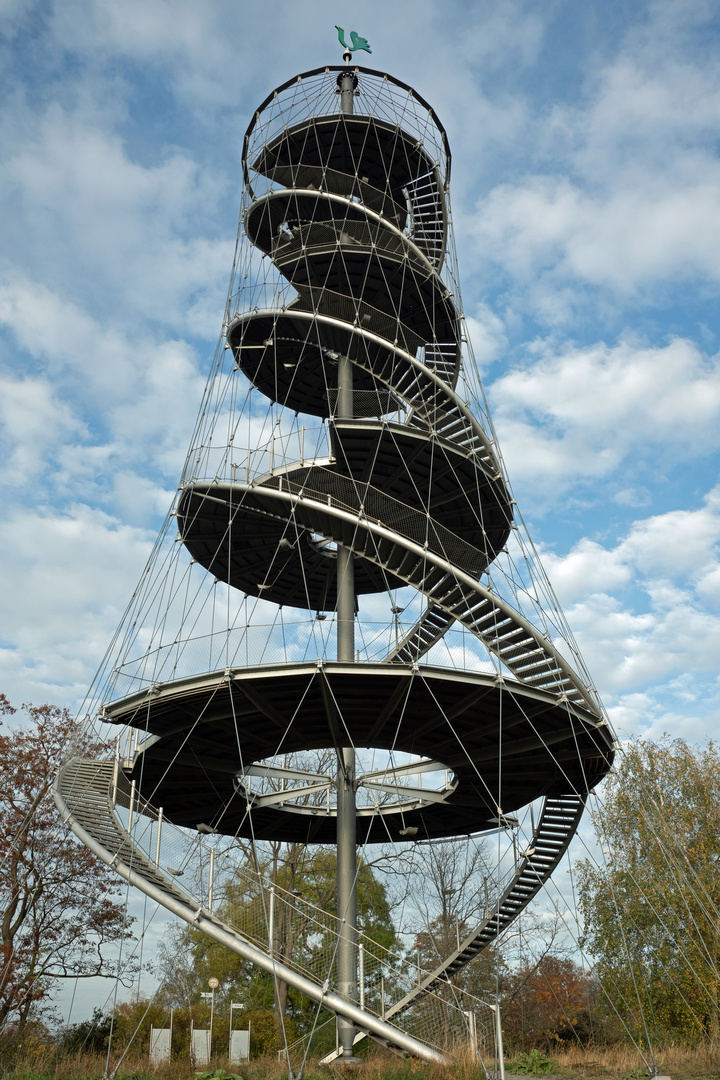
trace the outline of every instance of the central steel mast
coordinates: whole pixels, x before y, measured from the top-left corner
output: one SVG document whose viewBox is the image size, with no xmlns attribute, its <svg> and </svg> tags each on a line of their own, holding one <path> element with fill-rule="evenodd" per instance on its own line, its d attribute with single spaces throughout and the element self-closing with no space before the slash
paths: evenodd
<svg viewBox="0 0 720 1080">
<path fill-rule="evenodd" d="M 352 1001 L 357 1000 L 357 946 L 356 942 L 357 888 L 355 750 L 352 746 L 337 747 L 338 757 L 336 779 L 337 805 L 337 846 L 336 879 L 337 913 L 342 921 L 337 959 L 337 985 L 340 996 Z M 338 543 L 337 552 L 337 660 L 353 663 L 355 657 L 355 593 L 353 556 L 350 549 Z M 353 420 L 353 366 L 348 356 L 341 353 L 338 359 L 338 386 L 336 414 L 339 421 Z M 352 1058 L 355 1028 L 347 1018 L 337 1016 L 339 1042 L 344 1058 Z M 354 98 L 354 76 L 348 69 L 340 78 L 341 113 L 352 114 Z M 346 51 L 344 58 L 347 64 L 351 56 Z"/>
</svg>

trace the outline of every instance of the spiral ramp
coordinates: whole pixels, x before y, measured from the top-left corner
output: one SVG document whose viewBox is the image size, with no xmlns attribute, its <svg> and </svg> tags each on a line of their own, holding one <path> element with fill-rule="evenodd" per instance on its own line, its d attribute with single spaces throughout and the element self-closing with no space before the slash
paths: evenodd
<svg viewBox="0 0 720 1080">
<path fill-rule="evenodd" d="M 450 161 L 445 133 L 432 110 L 412 89 L 380 72 L 328 67 L 299 77 L 274 91 L 257 111 L 244 140 L 245 195 L 236 276 L 225 318 L 224 345 L 215 360 L 174 511 L 179 541 L 158 547 L 121 628 L 115 666 L 100 677 L 87 735 L 120 730 L 133 749 L 113 761 L 77 756 L 66 763 L 55 788 L 58 807 L 77 835 L 128 881 L 220 942 L 296 987 L 344 1021 L 343 1052 L 364 1037 L 433 1061 L 451 1052 L 448 1043 L 408 1033 L 406 1020 L 507 929 L 548 880 L 576 832 L 588 794 L 612 764 L 612 732 L 514 506 L 483 403 L 471 389 L 472 362 L 459 296 L 447 189 Z M 342 845 L 343 827 L 355 844 L 444 840 L 504 827 L 515 810 L 539 804 L 525 847 L 478 923 L 457 949 L 378 1009 L 365 1004 L 351 980 L 330 991 L 327 978 L 279 962 L 269 942 L 222 921 L 161 868 L 160 857 L 131 834 L 141 820 L 158 822 L 159 805 L 169 828 L 194 831 L 202 821 L 218 836 Z M 336 656 L 328 655 L 328 636 L 315 656 L 278 652 L 275 622 L 260 659 L 229 648 L 240 597 L 263 612 L 293 610 L 315 625 L 335 611 Z M 377 797 L 352 809 L 351 826 L 342 826 L 340 790 L 362 787 L 348 763 L 359 748 L 412 757 L 418 769 L 453 777 L 434 791 L 401 784 L 398 765 L 367 781 Z M 382 637 L 382 656 L 355 639 L 362 601 L 408 589 L 421 599 L 408 626 Z M 191 654 L 189 626 L 201 625 L 188 584 L 180 605 L 180 561 L 202 574 L 213 608 L 208 662 L 180 663 Z M 293 796 L 276 758 L 329 748 L 338 755 L 337 779 L 295 772 Z M 472 642 L 485 663 L 443 664 L 437 658 L 454 634 Z M 224 653 L 213 654 L 219 583 L 228 601 Z M 356 964 L 350 917 L 337 932 L 348 966 Z M 313 448 L 297 424 L 313 418 L 321 425 Z M 248 423 L 247 457 L 238 450 L 236 415 Z M 265 788 L 255 794 L 249 781 L 265 772 Z M 118 799 L 131 811 L 118 816 Z"/>
</svg>

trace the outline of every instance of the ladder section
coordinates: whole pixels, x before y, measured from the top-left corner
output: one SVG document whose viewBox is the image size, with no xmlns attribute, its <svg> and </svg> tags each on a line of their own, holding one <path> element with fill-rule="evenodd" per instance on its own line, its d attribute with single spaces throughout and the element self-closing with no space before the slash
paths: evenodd
<svg viewBox="0 0 720 1080">
<path fill-rule="evenodd" d="M 411 210 L 410 233 L 414 242 L 436 268 L 440 269 L 444 261 L 447 238 L 447 214 L 443 188 L 437 169 L 416 178 L 406 185 Z"/>
<path fill-rule="evenodd" d="M 537 631 L 533 632 L 521 617 L 506 610 L 477 586 L 464 581 L 451 569 L 444 571 L 429 559 L 413 558 L 400 542 L 385 548 L 386 560 L 380 564 L 387 572 L 403 578 L 427 596 L 431 609 L 444 611 L 448 617 L 448 626 L 455 620 L 479 637 L 490 651 L 495 654 L 520 682 L 561 695 L 579 704 L 589 704 L 588 699 Z M 418 645 L 426 640 L 431 648 L 430 628 L 417 627 Z M 438 615 L 433 615 L 431 620 L 437 625 Z M 366 549 L 366 557 L 373 557 Z"/>
<path fill-rule="evenodd" d="M 421 617 L 391 653 L 386 657 L 385 662 L 400 663 L 414 663 L 442 639 L 447 631 L 454 622 L 454 617 L 450 615 L 441 608 L 431 604 L 426 608 Z"/>
</svg>

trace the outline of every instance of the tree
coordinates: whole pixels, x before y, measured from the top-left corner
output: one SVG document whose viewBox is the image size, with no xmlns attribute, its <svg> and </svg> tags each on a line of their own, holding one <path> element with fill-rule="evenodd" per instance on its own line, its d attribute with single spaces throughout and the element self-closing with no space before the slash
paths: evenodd
<svg viewBox="0 0 720 1080">
<path fill-rule="evenodd" d="M 63 1050 L 70 1053 L 93 1052 L 98 1053 L 105 1051 L 113 1024 L 113 1018 L 111 1013 L 106 1015 L 96 1005 L 91 1018 L 70 1026 L 63 1034 L 61 1045 Z"/>
<path fill-rule="evenodd" d="M 9 1026 L 22 1032 L 39 1004 L 51 998 L 54 981 L 62 977 L 85 978 L 116 975 L 105 958 L 104 946 L 130 937 L 129 923 L 122 905 L 117 902 L 118 886 L 88 850 L 76 842 L 60 821 L 50 793 L 54 777 L 74 728 L 69 711 L 48 705 L 26 705 L 27 726 L 0 735 L 0 852 L 0 927 L 2 950 L 0 961 L 0 1029 Z M 5 716 L 16 712 L 4 695 L 0 695 L 0 713 Z"/>
<path fill-rule="evenodd" d="M 336 947 L 335 918 L 322 913 L 335 910 L 336 851 L 297 844 L 261 843 L 247 846 L 245 865 L 226 883 L 215 913 L 252 939 L 267 943 L 269 908 L 268 889 L 261 890 L 259 878 L 276 885 L 273 934 L 276 958 L 281 962 L 334 981 L 332 967 Z M 221 984 L 216 994 L 216 1013 L 225 1013 L 231 1001 L 242 1002 L 245 1010 L 237 1015 L 238 1025 L 250 1019 L 256 1036 L 269 1017 L 274 1020 L 276 1049 L 312 1028 L 317 1006 L 290 986 L 255 967 L 193 928 L 177 928 L 171 940 L 160 947 L 158 962 L 161 1000 L 176 1007 L 195 1008 L 210 976 L 215 976 Z M 373 951 L 385 960 L 385 950 L 397 946 L 386 889 L 361 858 L 358 867 L 358 928 L 366 940 L 366 1000 L 369 1006 L 379 1005 L 379 967 L 372 962 Z M 263 1049 L 272 1050 L 265 1035 Z"/>
<path fill-rule="evenodd" d="M 525 963 L 514 969 L 503 981 L 503 1028 L 506 1042 L 519 1050 L 526 1051 L 537 1048 L 548 1052 L 560 1044 L 576 1041 L 584 1044 L 592 1036 L 594 1028 L 592 1015 L 597 991 L 595 983 L 573 960 L 546 952 L 537 963 Z"/>
<path fill-rule="evenodd" d="M 720 932 L 720 754 L 712 741 L 703 750 L 666 737 L 659 742 L 637 740 L 626 747 L 614 772 L 605 781 L 602 801 L 594 816 L 595 832 L 607 858 L 604 868 L 587 861 L 579 864 L 579 903 L 585 922 L 584 945 L 597 962 L 598 976 L 629 1027 L 641 1031 L 645 1024 L 663 1034 L 684 1037 L 704 1035 L 716 1040 L 720 1037 L 719 986 Z"/>
</svg>

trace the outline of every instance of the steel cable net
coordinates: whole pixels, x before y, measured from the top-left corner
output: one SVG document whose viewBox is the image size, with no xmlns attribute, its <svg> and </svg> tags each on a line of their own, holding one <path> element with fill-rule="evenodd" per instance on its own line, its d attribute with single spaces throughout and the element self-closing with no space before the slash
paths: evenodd
<svg viewBox="0 0 720 1080">
<path fill-rule="evenodd" d="M 275 958 L 274 927 L 278 918 L 297 947 L 283 960 L 320 986 L 334 985 L 342 920 L 284 892 L 268 882 L 239 859 L 235 840 L 336 843 L 341 781 L 297 760 L 299 755 L 354 752 L 358 761 L 356 843 L 407 846 L 501 829 L 511 838 L 478 922 L 433 969 L 409 971 L 406 960 L 363 940 L 362 1008 L 445 1050 L 467 1037 L 467 1014 L 480 1007 L 450 980 L 472 959 L 497 941 L 552 873 L 577 827 L 587 794 L 612 765 L 612 738 L 602 707 L 511 494 L 473 358 L 460 298 L 448 189 L 451 153 L 434 110 L 410 88 L 376 71 L 330 67 L 298 77 L 272 93 L 255 113 L 244 140 L 242 209 L 225 317 L 175 502 L 85 704 L 86 720 L 57 785 L 57 803 L 80 837 L 133 882 L 182 915 L 204 911 L 213 934 L 222 895 L 245 889 L 242 921 L 227 932 Z M 81 748 L 100 737 L 108 751 L 88 762 Z M 212 887 L 204 833 L 216 834 Z M 350 630 L 340 599 L 351 590 Z"/>
<path fill-rule="evenodd" d="M 223 913 L 222 924 L 284 962 L 291 960 L 294 968 L 321 982 L 334 980 L 341 919 L 277 884 L 249 865 L 238 851 L 222 837 L 192 836 L 160 818 L 157 811 L 125 786 L 112 792 L 113 809 L 121 833 L 130 833 L 136 859 L 151 864 L 159 875 L 172 878 L 173 891 L 184 893 L 194 907 L 208 912 L 234 910 L 232 921 Z M 489 1004 L 466 990 L 449 984 L 428 993 L 395 1020 L 402 1029 L 438 1047 L 467 1043 L 467 1012 L 478 1012 L 480 1040 L 489 1046 L 491 1024 L 483 1023 Z M 411 994 L 415 986 L 431 973 L 418 962 L 409 965 L 407 951 L 387 949 L 372 938 L 359 931 L 358 943 L 362 956 L 362 1006 L 379 1017 L 392 1010 L 393 1004 Z M 112 854 L 121 850 L 119 842 Z"/>
</svg>

